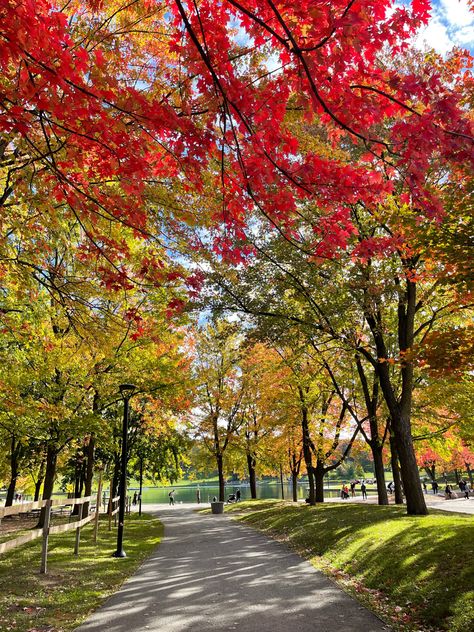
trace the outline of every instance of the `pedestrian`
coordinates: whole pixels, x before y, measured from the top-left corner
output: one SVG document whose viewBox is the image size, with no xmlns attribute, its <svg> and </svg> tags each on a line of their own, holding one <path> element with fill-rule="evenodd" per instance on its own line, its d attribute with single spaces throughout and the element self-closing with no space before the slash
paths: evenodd
<svg viewBox="0 0 474 632">
<path fill-rule="evenodd" d="M 350 484 L 351 496 L 354 497 L 355 497 L 355 489 L 356 485 L 355 481 L 352 481 Z"/>
<path fill-rule="evenodd" d="M 132 503 L 135 506 L 137 503 L 137 491 L 135 491 L 133 496 Z"/>
<path fill-rule="evenodd" d="M 236 502 L 239 502 L 241 499 L 241 492 L 239 488 L 236 492 Z"/>
<path fill-rule="evenodd" d="M 198 504 L 202 503 L 201 502 L 201 493 L 199 487 L 198 487 L 196 491 L 196 499 Z"/>
<path fill-rule="evenodd" d="M 439 486 L 435 479 L 432 483 L 433 494 L 436 495 L 438 492 Z"/>
<path fill-rule="evenodd" d="M 175 491 L 174 489 L 169 492 L 169 503 L 170 505 L 174 505 L 175 503 L 174 497 L 175 493 Z"/>
<path fill-rule="evenodd" d="M 469 500 L 469 496 L 470 488 L 469 482 L 465 482 L 464 495 L 465 498 Z"/>
<path fill-rule="evenodd" d="M 446 499 L 452 499 L 452 490 L 450 485 L 446 483 L 445 492 Z"/>
<path fill-rule="evenodd" d="M 362 497 L 363 499 L 367 499 L 367 497 L 366 486 L 364 482 L 362 482 L 361 487 Z"/>
<path fill-rule="evenodd" d="M 427 486 L 425 481 L 423 481 L 422 484 L 424 492 L 425 493 L 427 493 Z"/>
<path fill-rule="evenodd" d="M 461 492 L 464 494 L 464 498 L 469 499 L 469 490 L 468 483 L 462 479 L 461 479 L 459 483 L 459 487 Z"/>
</svg>

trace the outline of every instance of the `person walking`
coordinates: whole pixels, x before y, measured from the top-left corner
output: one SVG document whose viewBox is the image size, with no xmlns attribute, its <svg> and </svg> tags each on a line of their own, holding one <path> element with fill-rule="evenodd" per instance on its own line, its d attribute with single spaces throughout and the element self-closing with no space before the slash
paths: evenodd
<svg viewBox="0 0 474 632">
<path fill-rule="evenodd" d="M 366 486 L 364 482 L 362 482 L 361 485 L 362 498 L 364 499 L 368 499 L 367 498 Z"/>
<path fill-rule="evenodd" d="M 436 495 L 438 492 L 439 486 L 435 479 L 432 483 L 433 494 Z"/>
<path fill-rule="evenodd" d="M 201 492 L 199 488 L 199 486 L 196 491 L 196 499 L 198 504 L 202 503 L 201 502 Z"/>
<path fill-rule="evenodd" d="M 353 497 L 355 497 L 355 491 L 356 483 L 355 481 L 351 481 L 350 485 L 351 495 Z"/>
<path fill-rule="evenodd" d="M 235 496 L 236 496 L 236 502 L 239 502 L 241 499 L 241 493 L 240 489 L 237 489 Z"/>
<path fill-rule="evenodd" d="M 464 498 L 469 499 L 469 488 L 467 482 L 462 479 L 461 479 L 459 483 L 459 487 L 461 492 L 464 494 Z"/>
<path fill-rule="evenodd" d="M 175 491 L 174 489 L 169 492 L 169 503 L 170 505 L 174 505 L 175 503 L 174 499 Z"/>
</svg>

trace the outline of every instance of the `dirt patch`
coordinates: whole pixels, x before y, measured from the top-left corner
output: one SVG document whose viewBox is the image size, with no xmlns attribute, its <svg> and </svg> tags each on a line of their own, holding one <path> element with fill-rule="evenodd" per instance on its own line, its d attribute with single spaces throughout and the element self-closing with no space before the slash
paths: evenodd
<svg viewBox="0 0 474 632">
<path fill-rule="evenodd" d="M 30 529 L 34 528 L 38 521 L 38 517 L 29 517 L 26 515 L 16 515 L 14 516 L 8 516 L 2 519 L 0 526 L 0 537 L 11 534 L 21 531 Z"/>
</svg>

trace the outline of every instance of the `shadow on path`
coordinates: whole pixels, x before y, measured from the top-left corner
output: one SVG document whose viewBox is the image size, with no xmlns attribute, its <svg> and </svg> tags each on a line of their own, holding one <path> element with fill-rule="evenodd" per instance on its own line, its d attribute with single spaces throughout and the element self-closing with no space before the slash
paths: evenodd
<svg viewBox="0 0 474 632">
<path fill-rule="evenodd" d="M 283 546 L 248 528 L 231 521 L 226 516 L 198 515 L 187 507 L 155 508 L 165 527 L 165 536 L 159 548 L 129 580 L 103 606 L 78 628 L 76 632 L 131 632 L 148 630 L 164 632 L 222 632 L 232 630 L 243 632 L 343 632 L 380 632 L 389 628 L 310 565 Z"/>
</svg>

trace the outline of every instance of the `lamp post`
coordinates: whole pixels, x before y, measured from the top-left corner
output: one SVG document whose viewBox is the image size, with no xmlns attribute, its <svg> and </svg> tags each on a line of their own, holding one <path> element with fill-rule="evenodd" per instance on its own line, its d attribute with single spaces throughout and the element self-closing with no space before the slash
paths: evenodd
<svg viewBox="0 0 474 632">
<path fill-rule="evenodd" d="M 143 515 L 142 514 L 142 499 L 143 479 L 143 454 L 140 454 L 140 469 L 139 490 L 139 516 Z"/>
<path fill-rule="evenodd" d="M 113 555 L 114 557 L 121 558 L 127 557 L 123 549 L 123 536 L 125 513 L 125 503 L 127 476 L 127 445 L 128 431 L 129 409 L 129 401 L 136 387 L 131 384 L 123 384 L 118 387 L 124 401 L 124 407 L 122 433 L 121 473 L 120 482 L 120 489 L 119 512 L 117 538 L 117 548 Z"/>
</svg>

